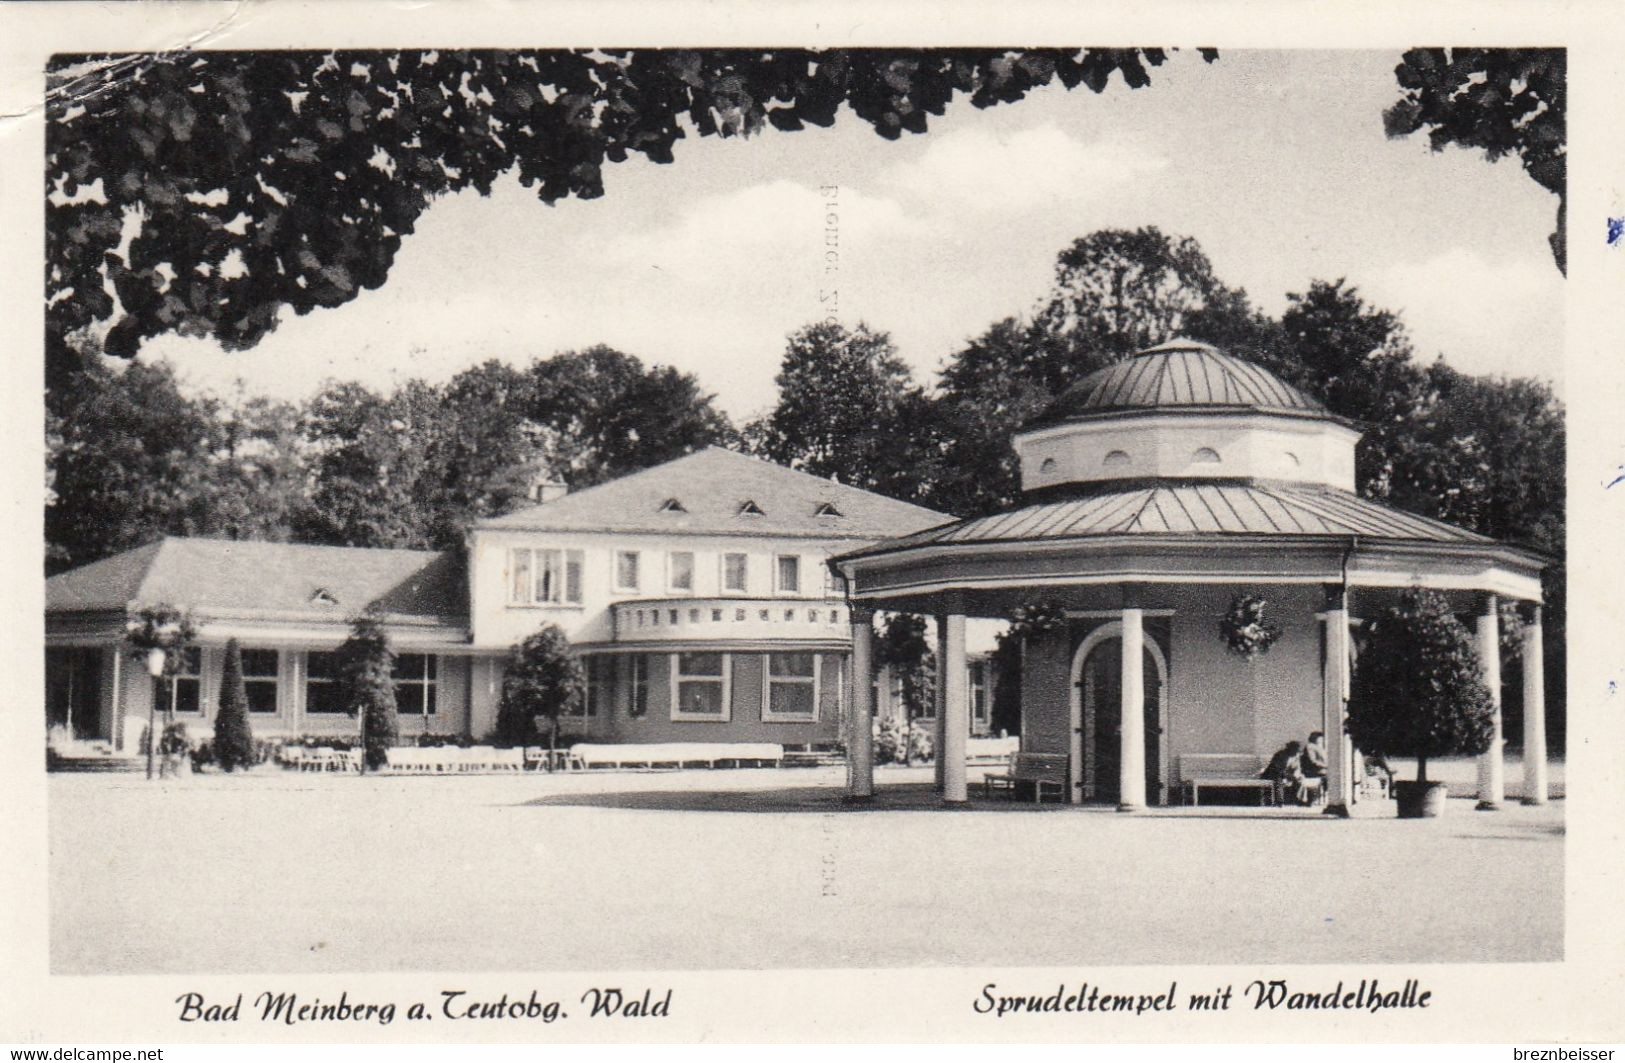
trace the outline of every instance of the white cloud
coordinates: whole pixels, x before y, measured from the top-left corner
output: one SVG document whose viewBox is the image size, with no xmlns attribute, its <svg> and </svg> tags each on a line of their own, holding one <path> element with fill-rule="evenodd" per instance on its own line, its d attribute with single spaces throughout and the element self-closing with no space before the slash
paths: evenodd
<svg viewBox="0 0 1625 1063">
<path fill-rule="evenodd" d="M 648 232 L 629 234 L 610 242 L 609 253 L 614 261 L 629 268 L 661 270 L 669 277 L 710 284 L 729 271 L 761 278 L 767 268 L 817 275 L 825 268 L 825 249 L 867 245 L 883 237 L 905 236 L 918 228 L 894 200 L 869 196 L 849 188 L 821 189 L 782 179 L 696 200 L 674 223 Z"/>
<path fill-rule="evenodd" d="M 890 168 L 883 177 L 887 183 L 933 201 L 948 210 L 1019 211 L 1060 206 L 1098 198 L 1103 192 L 1157 172 L 1168 166 L 1168 160 L 1123 140 L 1106 139 L 1087 144 L 1051 124 L 1003 135 L 987 129 L 969 129 L 942 134 L 933 138 L 917 160 Z"/>
<path fill-rule="evenodd" d="M 1425 260 L 1401 262 L 1380 271 L 1361 286 L 1364 295 L 1376 305 L 1400 312 L 1412 335 L 1419 358 L 1427 362 L 1441 352 L 1448 363 L 1466 372 L 1545 378 L 1561 388 L 1563 337 L 1563 280 L 1547 254 L 1490 260 L 1475 252 L 1457 246 Z"/>
</svg>

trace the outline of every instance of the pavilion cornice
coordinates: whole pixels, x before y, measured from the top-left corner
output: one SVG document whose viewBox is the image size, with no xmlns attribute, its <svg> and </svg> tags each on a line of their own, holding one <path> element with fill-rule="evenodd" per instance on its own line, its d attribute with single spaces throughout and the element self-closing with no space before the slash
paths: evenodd
<svg viewBox="0 0 1625 1063">
<path fill-rule="evenodd" d="M 1083 586 L 1124 582 L 1169 583 L 1321 583 L 1346 581 L 1352 586 L 1389 587 L 1417 586 L 1494 592 L 1521 599 L 1539 600 L 1543 559 L 1527 551 L 1497 543 L 1423 543 L 1338 535 L 1298 536 L 1221 533 L 1198 536 L 1130 534 L 1082 538 L 927 544 L 835 560 L 855 601 L 879 602 L 901 595 L 998 588 Z"/>
</svg>

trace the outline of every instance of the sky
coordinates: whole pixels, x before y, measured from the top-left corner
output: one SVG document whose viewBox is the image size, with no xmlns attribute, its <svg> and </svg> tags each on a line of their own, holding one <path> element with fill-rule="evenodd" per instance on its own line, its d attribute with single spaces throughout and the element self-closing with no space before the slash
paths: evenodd
<svg viewBox="0 0 1625 1063">
<path fill-rule="evenodd" d="M 1058 251 L 1100 228 L 1154 227 L 1199 241 L 1221 279 L 1273 314 L 1313 280 L 1345 278 L 1375 305 L 1399 312 L 1423 361 L 1440 356 L 1463 371 L 1539 377 L 1561 390 L 1562 280 L 1546 244 L 1558 204 L 1509 158 L 1493 164 L 1472 150 L 1429 151 L 1425 136 L 1387 140 L 1380 114 L 1399 94 L 1392 74 L 1399 52 L 1225 52 L 1210 65 L 1193 52 L 1174 53 L 1144 90 L 1114 82 L 1103 95 L 1051 86 L 1018 103 L 979 111 L 959 101 L 923 135 L 888 143 L 848 112 L 830 129 L 679 141 L 672 165 L 635 159 L 606 166 L 604 197 L 546 205 L 508 178 L 484 199 L 472 190 L 436 201 L 403 244 L 385 285 L 337 308 L 284 319 L 252 352 L 226 353 L 211 341 L 167 336 L 148 342 L 141 356 L 170 359 L 191 390 L 301 398 L 329 379 L 353 379 L 383 390 L 414 376 L 438 382 L 492 357 L 516 363 L 598 343 L 692 373 L 737 422 L 772 408 L 775 376 L 790 332 L 827 316 L 889 332 L 900 354 L 927 383 L 951 353 L 1002 317 L 1032 312 L 1048 289 Z"/>
</svg>

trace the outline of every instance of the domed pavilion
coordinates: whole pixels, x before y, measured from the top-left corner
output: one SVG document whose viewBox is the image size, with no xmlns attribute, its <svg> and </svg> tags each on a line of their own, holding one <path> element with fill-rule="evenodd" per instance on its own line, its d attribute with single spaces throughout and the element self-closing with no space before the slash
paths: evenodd
<svg viewBox="0 0 1625 1063">
<path fill-rule="evenodd" d="M 1015 436 L 1023 496 L 1018 507 L 879 543 L 835 558 L 853 604 L 853 705 L 848 736 L 848 796 L 860 800 L 872 795 L 870 614 L 876 609 L 936 616 L 939 642 L 939 786 L 947 803 L 966 801 L 965 618 L 1003 618 L 1036 605 L 1050 620 L 1023 639 L 1020 748 L 1064 767 L 1069 801 L 1110 803 L 1127 812 L 1176 800 L 1194 776 L 1192 765 L 1214 760 L 1261 765 L 1286 742 L 1326 734 L 1326 810 L 1346 814 L 1358 778 L 1344 723 L 1353 655 L 1350 625 L 1413 586 L 1443 591 L 1458 613 L 1473 613 L 1487 682 L 1496 699 L 1495 743 L 1479 762 L 1480 807 L 1497 808 L 1504 799 L 1497 606 L 1504 597 L 1524 604 L 1524 800 L 1544 801 L 1546 787 L 1540 615 L 1542 556 L 1454 526 L 1361 498 L 1354 493 L 1357 426 L 1257 365 L 1182 338 L 1150 348 L 1083 378 Z M 1265 652 L 1245 657 L 1221 635 L 1221 617 L 1259 602 L 1280 636 Z"/>
</svg>

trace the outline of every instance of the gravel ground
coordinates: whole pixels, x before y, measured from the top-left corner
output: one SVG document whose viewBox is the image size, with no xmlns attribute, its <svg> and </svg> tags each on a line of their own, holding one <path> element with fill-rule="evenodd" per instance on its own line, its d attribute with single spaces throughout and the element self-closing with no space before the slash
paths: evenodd
<svg viewBox="0 0 1625 1063">
<path fill-rule="evenodd" d="M 1478 814 L 1469 799 L 1453 799 L 1441 820 L 1398 822 L 1384 803 L 1364 803 L 1355 819 L 1333 822 L 1305 810 L 1167 809 L 1127 817 L 1102 809 L 976 801 L 970 810 L 943 811 L 929 788 L 930 769 L 882 769 L 880 798 L 866 809 L 842 806 L 840 769 L 442 778 L 328 777 L 271 770 L 151 784 L 137 776 L 55 775 L 49 781 L 52 969 L 58 974 L 754 968 L 965 965 L 1548 961 L 1563 957 L 1563 803 Z"/>
</svg>

